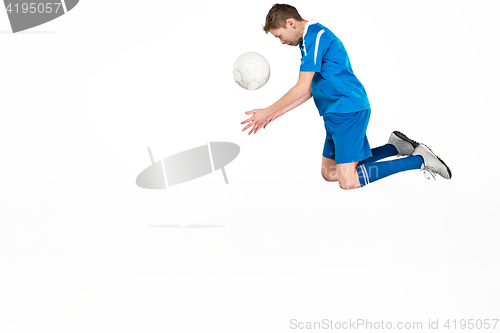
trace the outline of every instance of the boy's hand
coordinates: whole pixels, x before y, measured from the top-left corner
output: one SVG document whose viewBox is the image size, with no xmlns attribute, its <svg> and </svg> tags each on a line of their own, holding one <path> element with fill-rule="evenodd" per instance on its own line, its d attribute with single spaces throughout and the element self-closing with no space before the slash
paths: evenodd
<svg viewBox="0 0 500 333">
<path fill-rule="evenodd" d="M 283 110 L 281 110 L 275 113 L 267 120 L 265 125 L 263 126 L 264 130 L 268 124 L 272 121 L 281 116 L 285 113 L 287 113 Z"/>
<path fill-rule="evenodd" d="M 252 132 L 256 133 L 262 126 L 266 125 L 267 122 L 270 115 L 270 112 L 266 109 L 254 109 L 254 110 L 244 112 L 248 115 L 249 114 L 254 114 L 250 118 L 240 123 L 243 124 L 249 122 L 251 122 L 241 131 L 245 131 L 248 127 L 254 126 L 248 134 L 250 135 Z"/>
</svg>

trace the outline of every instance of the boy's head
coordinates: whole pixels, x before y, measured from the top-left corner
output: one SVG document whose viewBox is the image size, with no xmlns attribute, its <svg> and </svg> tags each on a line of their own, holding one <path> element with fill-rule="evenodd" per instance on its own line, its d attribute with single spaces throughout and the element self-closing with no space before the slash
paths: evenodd
<svg viewBox="0 0 500 333">
<path fill-rule="evenodd" d="M 285 4 L 274 4 L 267 14 L 265 24 L 263 29 L 266 33 L 270 32 L 274 36 L 280 39 L 281 43 L 294 46 L 298 45 L 302 39 L 302 35 L 304 30 L 305 22 L 300 15 L 295 7 Z"/>
</svg>

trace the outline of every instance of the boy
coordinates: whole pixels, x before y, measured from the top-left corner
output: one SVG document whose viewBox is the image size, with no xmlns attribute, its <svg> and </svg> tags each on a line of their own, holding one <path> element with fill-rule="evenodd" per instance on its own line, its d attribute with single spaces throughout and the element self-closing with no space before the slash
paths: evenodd
<svg viewBox="0 0 500 333">
<path fill-rule="evenodd" d="M 328 29 L 317 22 L 304 20 L 293 6 L 282 4 L 274 4 L 267 15 L 264 31 L 280 39 L 281 43 L 300 47 L 302 57 L 298 82 L 277 102 L 265 109 L 256 109 L 245 113 L 254 115 L 240 124 L 250 122 L 243 130 L 253 126 L 248 134 L 255 133 L 262 127 L 266 127 L 270 122 L 313 97 L 318 110 L 324 121 L 327 134 L 323 152 L 322 175 L 326 181 L 338 181 L 341 189 L 355 189 L 387 176 L 406 170 L 419 169 L 430 172 L 432 176 L 436 173 L 446 179 L 451 179 L 451 172 L 444 162 L 440 159 L 426 146 L 410 139 L 400 132 L 392 132 L 388 144 L 371 150 L 366 135 L 366 131 L 371 111 L 367 95 L 363 86 L 353 73 L 347 53 L 341 41 Z M 395 155 L 408 157 L 387 161 L 375 162 Z"/>
</svg>

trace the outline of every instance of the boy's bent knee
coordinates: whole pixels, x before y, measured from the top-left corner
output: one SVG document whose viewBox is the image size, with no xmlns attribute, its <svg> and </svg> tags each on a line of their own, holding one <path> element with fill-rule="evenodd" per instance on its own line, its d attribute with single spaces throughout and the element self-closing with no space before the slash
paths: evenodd
<svg viewBox="0 0 500 333">
<path fill-rule="evenodd" d="M 362 187 L 360 185 L 353 182 L 343 181 L 339 181 L 339 186 L 344 190 L 349 190 L 358 188 Z"/>
<path fill-rule="evenodd" d="M 334 175 L 336 176 L 325 176 L 323 173 L 322 175 L 323 177 L 326 181 L 331 182 L 337 182 L 338 180 L 338 176 Z"/>
</svg>

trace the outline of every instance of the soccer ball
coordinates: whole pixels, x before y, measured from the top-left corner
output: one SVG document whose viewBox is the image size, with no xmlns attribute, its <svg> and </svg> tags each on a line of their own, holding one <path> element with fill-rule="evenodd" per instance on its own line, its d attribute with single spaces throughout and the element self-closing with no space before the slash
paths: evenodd
<svg viewBox="0 0 500 333">
<path fill-rule="evenodd" d="M 234 79 L 239 86 L 248 90 L 255 90 L 260 88 L 266 84 L 270 76 L 270 66 L 266 59 L 261 54 L 254 52 L 247 52 L 238 57 L 233 66 L 233 75 Z"/>
</svg>

